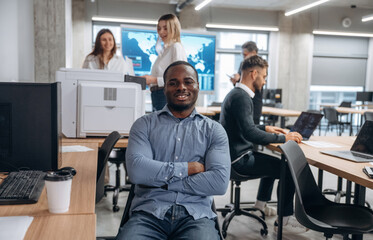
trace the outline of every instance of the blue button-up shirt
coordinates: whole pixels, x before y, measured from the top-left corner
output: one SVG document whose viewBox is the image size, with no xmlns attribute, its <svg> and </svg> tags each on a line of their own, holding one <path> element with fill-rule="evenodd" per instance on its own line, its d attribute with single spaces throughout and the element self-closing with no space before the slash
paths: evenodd
<svg viewBox="0 0 373 240">
<path fill-rule="evenodd" d="M 194 110 L 189 117 L 182 120 L 174 117 L 166 105 L 162 110 L 139 118 L 133 125 L 130 132 L 129 141 L 126 153 L 126 165 L 130 181 L 136 185 L 134 198 L 131 207 L 131 211 L 145 211 L 160 219 L 164 218 L 166 212 L 174 204 L 183 205 L 194 219 L 199 219 L 204 217 L 211 218 L 217 216 L 211 209 L 212 195 L 221 195 L 225 194 L 229 181 L 230 171 L 230 160 L 228 140 L 225 130 L 220 124 L 198 113 Z M 188 162 L 197 161 L 204 164 L 205 172 L 188 176 Z M 168 184 L 168 190 L 160 187 Z"/>
</svg>

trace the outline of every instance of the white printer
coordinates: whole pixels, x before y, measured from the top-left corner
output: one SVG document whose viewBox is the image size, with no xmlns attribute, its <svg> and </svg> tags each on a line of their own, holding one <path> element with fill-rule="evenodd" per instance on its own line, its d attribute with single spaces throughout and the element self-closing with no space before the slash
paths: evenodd
<svg viewBox="0 0 373 240">
<path fill-rule="evenodd" d="M 117 131 L 122 135 L 128 135 L 131 127 L 136 119 L 145 114 L 145 95 L 139 83 L 124 82 L 124 73 L 104 70 L 78 69 L 70 69 L 62 68 L 56 72 L 56 81 L 61 83 L 61 93 L 62 131 L 65 136 L 69 138 L 84 138 L 87 136 L 106 136 L 113 131 Z"/>
</svg>

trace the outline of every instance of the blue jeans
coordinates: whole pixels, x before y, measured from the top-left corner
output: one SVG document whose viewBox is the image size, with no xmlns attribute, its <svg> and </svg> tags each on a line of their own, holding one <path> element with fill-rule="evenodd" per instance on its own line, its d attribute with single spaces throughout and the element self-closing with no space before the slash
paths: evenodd
<svg viewBox="0 0 373 240">
<path fill-rule="evenodd" d="M 261 178 L 260 182 L 257 196 L 257 200 L 264 201 L 266 202 L 271 200 L 271 196 L 275 179 L 280 179 L 280 165 L 281 161 L 280 159 L 263 153 L 253 152 L 250 158 L 246 157 L 246 156 L 233 165 L 234 169 L 239 173 L 254 176 L 258 176 L 258 178 Z M 286 178 L 284 179 L 285 185 L 284 199 L 284 203 L 283 216 L 291 216 L 293 213 L 293 204 L 295 189 L 294 183 L 290 172 L 288 167 L 286 165 Z M 279 193 L 279 184 L 277 190 L 277 196 Z"/>
<path fill-rule="evenodd" d="M 164 240 L 172 240 L 176 239 L 185 240 L 189 239 L 192 240 L 220 240 L 219 234 L 215 226 L 215 220 L 206 218 L 194 220 L 192 216 L 188 214 L 187 210 L 182 206 L 173 204 L 167 212 L 163 220 L 157 218 L 151 214 L 141 211 L 133 213 L 129 220 L 120 230 L 116 238 L 119 240 L 147 240 L 151 239 Z"/>
</svg>

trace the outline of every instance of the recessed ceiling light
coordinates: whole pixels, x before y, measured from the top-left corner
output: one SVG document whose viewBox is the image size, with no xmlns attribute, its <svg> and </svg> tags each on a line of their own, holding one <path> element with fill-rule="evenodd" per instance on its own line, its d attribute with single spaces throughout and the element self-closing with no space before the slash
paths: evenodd
<svg viewBox="0 0 373 240">
<path fill-rule="evenodd" d="M 329 31 L 319 30 L 315 30 L 314 29 L 313 34 L 318 35 L 326 35 L 343 36 L 360 37 L 373 37 L 373 33 L 368 33 L 350 32 L 341 32 Z"/>
<path fill-rule="evenodd" d="M 243 30 L 248 30 L 265 31 L 279 31 L 278 27 L 272 27 L 256 26 L 238 25 L 234 25 L 216 24 L 206 24 L 206 28 L 224 29 L 228 29 Z"/>
<path fill-rule="evenodd" d="M 365 22 L 373 20 L 373 14 L 365 16 L 362 17 L 362 22 Z"/>
<path fill-rule="evenodd" d="M 204 7 L 205 6 L 213 0 L 205 0 L 194 8 L 196 9 L 194 10 L 198 11 Z"/>
<path fill-rule="evenodd" d="M 308 9 L 319 5 L 324 3 L 330 0 L 321 0 L 304 6 L 287 12 L 285 12 L 285 16 L 289 16 L 294 14 Z"/>
</svg>

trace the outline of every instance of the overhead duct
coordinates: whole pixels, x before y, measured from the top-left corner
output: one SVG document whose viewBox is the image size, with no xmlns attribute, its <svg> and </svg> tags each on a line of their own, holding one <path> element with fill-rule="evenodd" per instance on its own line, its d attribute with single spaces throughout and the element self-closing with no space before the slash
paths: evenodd
<svg viewBox="0 0 373 240">
<path fill-rule="evenodd" d="M 177 10 L 175 10 L 177 14 L 181 12 L 183 8 L 187 6 L 193 2 L 195 0 L 185 0 L 184 2 L 177 4 L 176 9 Z"/>
</svg>

